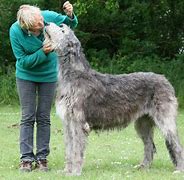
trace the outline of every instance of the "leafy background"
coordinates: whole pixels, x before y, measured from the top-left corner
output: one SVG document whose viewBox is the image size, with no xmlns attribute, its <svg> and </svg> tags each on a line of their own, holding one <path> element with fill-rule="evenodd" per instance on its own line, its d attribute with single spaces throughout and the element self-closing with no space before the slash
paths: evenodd
<svg viewBox="0 0 184 180">
<path fill-rule="evenodd" d="M 129 73 L 139 71 L 151 71 L 165 75 L 174 86 L 179 102 L 181 108 L 184 104 L 184 76 L 183 78 L 184 57 L 183 53 L 184 49 L 184 12 L 184 0 L 148 0 L 72 0 L 70 1 L 74 6 L 75 14 L 78 16 L 79 24 L 75 31 L 76 35 L 80 40 L 84 49 L 86 56 L 92 67 L 101 72 L 110 73 Z M 0 104 L 8 104 L 17 103 L 18 99 L 16 91 L 15 78 L 15 59 L 12 52 L 9 40 L 9 29 L 11 25 L 16 19 L 16 13 L 20 5 L 25 3 L 34 5 L 38 5 L 42 9 L 48 9 L 63 13 L 61 6 L 65 1 L 53 0 L 9 0 L 11 1 L 1 0 L 0 3 L 0 81 Z"/>
</svg>

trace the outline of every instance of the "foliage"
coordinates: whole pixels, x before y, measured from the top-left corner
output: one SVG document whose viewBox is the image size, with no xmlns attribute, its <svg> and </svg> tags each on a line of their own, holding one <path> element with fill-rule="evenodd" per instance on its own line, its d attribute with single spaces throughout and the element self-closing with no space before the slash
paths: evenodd
<svg viewBox="0 0 184 180">
<path fill-rule="evenodd" d="M 94 48 L 100 50 L 106 48 L 112 56 L 119 50 L 123 55 L 130 56 L 134 56 L 138 55 L 149 56 L 155 54 L 161 57 L 166 57 L 173 58 L 179 51 L 182 46 L 183 42 L 182 42 L 184 22 L 183 23 L 184 13 L 183 15 L 184 2 L 180 0 L 172 1 L 173 0 L 153 1 L 117 1 L 108 0 L 104 1 L 96 0 L 91 1 L 87 0 L 76 1 L 76 10 L 79 17 L 79 29 L 92 35 L 84 45 L 87 49 Z"/>
<path fill-rule="evenodd" d="M 171 82 L 175 87 L 177 96 L 182 100 L 184 96 L 183 85 L 184 87 L 182 68 L 183 64 L 184 40 L 184 15 L 183 11 L 184 7 L 184 1 L 180 0 L 164 0 L 160 1 L 156 0 L 137 0 L 133 1 L 123 0 L 73 0 L 69 1 L 74 5 L 75 14 L 78 16 L 79 24 L 75 31 L 82 44 L 85 53 L 92 66 L 99 71 L 107 73 L 128 73 L 138 71 L 151 71 L 164 74 Z M 14 72 L 10 75 L 9 69 L 13 69 L 15 65 L 15 60 L 10 45 L 8 32 L 11 25 L 16 19 L 16 13 L 20 4 L 28 3 L 33 5 L 37 4 L 42 9 L 48 9 L 63 13 L 61 6 L 66 0 L 9 0 L 11 1 L 1 0 L 0 5 L 0 10 L 0 77 L 0 78 L 4 79 L 0 86 L 2 90 L 2 83 L 6 86 L 12 83 L 8 83 L 9 78 L 12 77 Z M 11 89 L 11 87 L 3 87 L 3 91 L 7 93 L 6 97 L 14 98 L 7 89 Z M 6 102 L 3 100 L 5 96 L 1 91 L 0 96 L 0 103 Z M 11 78 L 10 82 L 14 80 Z"/>
<path fill-rule="evenodd" d="M 0 76 L 1 81 L 0 86 L 0 104 L 17 104 L 18 100 L 17 91 L 16 93 L 15 74 L 15 69 L 10 66 L 9 66 L 7 74 L 1 75 Z"/>
</svg>

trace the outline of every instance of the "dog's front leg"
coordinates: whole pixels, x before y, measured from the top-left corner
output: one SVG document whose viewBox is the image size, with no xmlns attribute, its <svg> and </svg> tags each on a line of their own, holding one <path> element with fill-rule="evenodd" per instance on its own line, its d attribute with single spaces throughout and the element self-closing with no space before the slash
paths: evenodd
<svg viewBox="0 0 184 180">
<path fill-rule="evenodd" d="M 69 120 L 68 119 L 66 124 L 66 121 L 64 126 L 65 145 L 65 159 L 66 161 L 65 168 L 64 172 L 65 170 L 66 175 L 80 175 L 82 171 L 82 168 L 84 156 L 85 147 L 87 139 L 86 129 L 86 123 L 85 125 L 80 121 L 74 118 L 73 118 Z"/>
</svg>

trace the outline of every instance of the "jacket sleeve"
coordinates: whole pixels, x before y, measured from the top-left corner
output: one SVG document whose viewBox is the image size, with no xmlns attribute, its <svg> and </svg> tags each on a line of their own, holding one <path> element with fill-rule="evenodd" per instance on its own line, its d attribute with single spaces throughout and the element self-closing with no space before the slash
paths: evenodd
<svg viewBox="0 0 184 180">
<path fill-rule="evenodd" d="M 75 28 L 77 26 L 78 22 L 77 16 L 74 14 L 73 13 L 73 18 L 71 18 L 65 15 L 63 15 L 53 11 L 45 10 L 47 11 L 42 11 L 43 15 L 44 15 L 44 19 L 48 22 L 53 22 L 58 25 L 62 24 L 60 23 L 64 23 L 66 24 L 72 28 Z"/>
<path fill-rule="evenodd" d="M 41 47 L 40 49 L 39 49 L 35 52 L 31 54 L 26 53 L 25 50 L 19 41 L 18 36 L 18 35 L 11 27 L 10 30 L 10 40 L 12 48 L 14 55 L 17 60 L 19 65 L 23 68 L 25 69 L 29 69 L 33 68 L 38 65 L 45 61 L 47 61 L 47 57 Z"/>
<path fill-rule="evenodd" d="M 64 23 L 71 27 L 72 29 L 76 27 L 78 23 L 78 20 L 75 14 L 73 14 L 73 18 L 71 19 L 70 17 L 66 16 L 64 21 L 62 22 Z"/>
</svg>

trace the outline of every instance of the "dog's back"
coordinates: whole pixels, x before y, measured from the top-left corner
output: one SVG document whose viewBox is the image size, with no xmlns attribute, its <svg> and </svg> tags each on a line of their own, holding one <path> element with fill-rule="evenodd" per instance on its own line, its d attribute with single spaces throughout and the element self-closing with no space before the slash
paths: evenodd
<svg viewBox="0 0 184 180">
<path fill-rule="evenodd" d="M 130 122 L 135 120 L 145 114 L 153 115 L 153 114 L 160 105 L 171 103 L 177 108 L 177 102 L 174 93 L 174 89 L 164 76 L 152 73 L 133 73 L 125 75 L 115 75 L 103 74 L 92 71 L 86 80 L 83 77 L 81 87 L 77 87 L 78 96 L 77 95 L 79 101 L 83 103 L 79 103 L 85 114 L 87 122 L 95 129 L 102 129 L 118 127 L 126 127 Z M 82 97 L 81 100 L 79 97 Z M 76 104 L 77 107 L 77 101 Z"/>
</svg>

